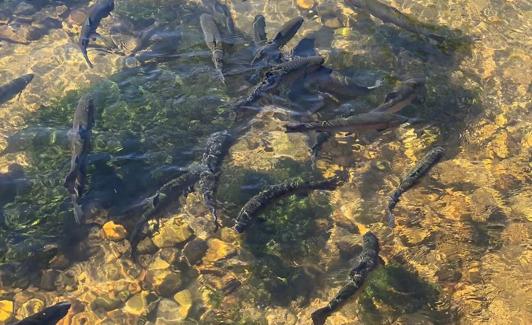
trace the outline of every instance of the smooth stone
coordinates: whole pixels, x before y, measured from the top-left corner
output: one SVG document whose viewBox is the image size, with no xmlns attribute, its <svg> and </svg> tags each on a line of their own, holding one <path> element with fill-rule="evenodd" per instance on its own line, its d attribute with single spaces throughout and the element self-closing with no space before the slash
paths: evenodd
<svg viewBox="0 0 532 325">
<path fill-rule="evenodd" d="M 49 261 L 49 265 L 51 268 L 58 269 L 65 269 L 69 264 L 69 260 L 63 255 L 56 255 Z"/>
<path fill-rule="evenodd" d="M 41 289 L 49 291 L 52 291 L 56 289 L 55 283 L 60 273 L 56 270 L 52 270 L 50 269 L 44 271 L 41 277 L 40 286 Z"/>
<path fill-rule="evenodd" d="M 208 248 L 207 242 L 201 239 L 197 238 L 184 245 L 183 254 L 190 265 L 194 265 L 200 262 L 204 256 Z"/>
<path fill-rule="evenodd" d="M 154 254 L 159 249 L 155 245 L 150 237 L 146 237 L 138 243 L 137 248 L 138 253 L 141 254 Z"/>
<path fill-rule="evenodd" d="M 146 278 L 151 284 L 153 288 L 158 293 L 163 296 L 170 296 L 174 294 L 180 288 L 182 284 L 181 273 L 172 272 L 168 270 L 149 270 Z"/>
<path fill-rule="evenodd" d="M 105 223 L 102 228 L 104 235 L 106 238 L 114 241 L 119 241 L 125 239 L 127 235 L 127 231 L 123 225 L 117 224 L 112 221 L 108 221 L 110 222 Z"/>
<path fill-rule="evenodd" d="M 157 309 L 156 320 L 155 324 L 161 325 L 166 324 L 181 324 L 179 323 L 185 319 L 178 313 L 180 308 L 178 304 L 172 300 L 168 299 L 162 299 L 159 303 Z"/>
<path fill-rule="evenodd" d="M 5 322 L 11 318 L 13 314 L 14 309 L 14 305 L 13 301 L 5 300 L 0 300 L 0 322 Z"/>
<path fill-rule="evenodd" d="M 296 0 L 296 5 L 300 8 L 306 10 L 313 8 L 315 4 L 315 1 L 313 0 Z"/>
<path fill-rule="evenodd" d="M 146 314 L 148 304 L 147 301 L 148 292 L 144 291 L 137 294 L 135 295 L 128 300 L 125 304 L 124 309 L 123 307 L 124 312 L 134 315 L 138 316 Z"/>
<path fill-rule="evenodd" d="M 192 300 L 192 293 L 187 289 L 177 293 L 174 295 L 174 299 L 179 305 L 179 309 L 178 313 L 179 315 L 182 319 L 186 319 L 192 306 L 193 301 Z"/>
<path fill-rule="evenodd" d="M 37 11 L 35 7 L 32 5 L 26 2 L 22 1 L 16 7 L 14 13 L 14 15 L 30 15 L 36 12 Z"/>
<path fill-rule="evenodd" d="M 163 225 L 158 233 L 153 237 L 153 241 L 156 246 L 160 248 L 174 247 L 178 244 L 182 243 L 189 239 L 193 234 L 190 228 L 185 224 L 178 224 L 171 220 Z"/>
<path fill-rule="evenodd" d="M 108 296 L 104 296 L 102 297 L 97 297 L 91 304 L 91 310 L 97 311 L 97 310 L 101 309 L 105 311 L 109 311 L 117 309 L 122 305 L 122 301 L 118 298 L 113 299 Z"/>
<path fill-rule="evenodd" d="M 17 312 L 17 316 L 24 318 L 28 317 L 36 313 L 45 308 L 45 302 L 39 299 L 35 298 L 34 298 L 25 302 Z"/>
</svg>

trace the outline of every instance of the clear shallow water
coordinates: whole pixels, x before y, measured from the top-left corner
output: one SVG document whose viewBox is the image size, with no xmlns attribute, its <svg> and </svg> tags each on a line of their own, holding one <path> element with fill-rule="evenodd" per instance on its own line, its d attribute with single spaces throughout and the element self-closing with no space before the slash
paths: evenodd
<svg viewBox="0 0 532 325">
<path fill-rule="evenodd" d="M 319 53 L 326 58 L 326 65 L 368 85 L 381 78 L 385 84 L 370 95 L 349 102 L 359 112 L 380 103 L 398 79 L 421 75 L 428 79 L 423 98 L 402 111 L 404 115 L 420 117 L 427 122 L 362 136 L 339 134 L 325 144 L 315 171 L 311 170 L 307 137 L 283 133 L 283 126 L 289 119 L 279 102 L 269 106 L 253 120 L 251 130 L 237 140 L 224 161 L 217 196 L 222 205 L 223 230 L 215 235 L 199 194 L 191 193 L 165 215 L 158 233 L 152 237 L 156 247 L 136 263 L 129 258 L 129 241 L 105 237 L 101 226 L 110 220 L 128 225 L 126 210 L 201 156 L 207 136 L 232 125 L 217 108 L 246 93 L 249 85 L 241 75 L 229 76 L 227 88 L 219 85 L 197 21 L 202 10 L 195 2 L 116 1 L 115 17 L 103 19 L 101 30 L 104 36 L 115 19 L 131 15 L 138 28 L 146 26 L 154 17 L 182 32 L 176 53 L 193 54 L 156 65 L 123 69 L 123 55 L 88 53 L 96 67 L 90 71 L 75 44 L 80 27 L 76 20 L 76 8 L 86 8 L 86 3 L 68 3 L 64 14 L 60 3 L 47 4 L 41 9 L 61 22 L 60 28 L 52 28 L 27 46 L 0 42 L 0 84 L 30 71 L 36 76 L 20 97 L 2 105 L 0 123 L 1 171 L 5 184 L 0 195 L 2 205 L 0 314 L 19 319 L 55 302 L 68 299 L 74 304 L 64 324 L 183 324 L 192 323 L 309 324 L 311 313 L 332 298 L 343 284 L 361 240 L 359 234 L 371 229 L 380 239 L 386 265 L 372 274 L 364 291 L 327 320 L 329 324 L 408 324 L 454 323 L 527 324 L 531 321 L 530 298 L 530 148 L 532 143 L 530 122 L 530 4 L 525 1 L 395 1 L 389 3 L 406 13 L 469 37 L 471 42 L 442 51 L 397 28 L 338 7 L 342 27 L 331 29 L 290 1 L 235 1 L 229 5 L 238 30 L 251 36 L 251 22 L 258 12 L 265 15 L 269 37 L 287 20 L 300 14 L 308 18 L 287 49 L 306 36 L 314 34 Z M 68 169 L 70 151 L 65 139 L 79 96 L 90 90 L 96 95 L 97 114 L 85 202 L 91 208 L 90 226 L 75 226 L 70 203 L 62 183 Z M 313 192 L 308 198 L 293 196 L 274 204 L 264 213 L 267 220 L 242 237 L 229 228 L 241 205 L 263 186 L 294 176 L 331 175 L 338 171 L 348 171 L 350 181 L 332 193 Z M 387 194 L 434 143 L 446 146 L 446 157 L 419 184 L 403 196 L 395 211 L 398 225 L 393 232 L 383 223 Z M 191 267 L 180 259 L 184 244 L 195 236 L 208 244 L 201 262 Z M 251 50 L 244 44 L 228 49 L 226 71 L 237 71 L 250 60 Z M 320 116 L 332 117 L 335 103 Z M 231 283 L 241 283 L 233 292 Z M 12 4 L 3 2 L 2 11 Z"/>
</svg>

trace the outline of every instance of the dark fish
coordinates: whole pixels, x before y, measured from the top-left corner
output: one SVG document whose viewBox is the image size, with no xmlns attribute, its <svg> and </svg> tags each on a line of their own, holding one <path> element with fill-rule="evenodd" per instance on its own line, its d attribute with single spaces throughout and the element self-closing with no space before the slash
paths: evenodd
<svg viewBox="0 0 532 325">
<path fill-rule="evenodd" d="M 301 17 L 296 17 L 284 24 L 274 38 L 258 49 L 251 63 L 254 64 L 265 59 L 268 62 L 279 62 L 281 58 L 281 48 L 287 44 L 295 35 L 305 20 Z"/>
<path fill-rule="evenodd" d="M 159 216 L 165 209 L 178 200 L 180 196 L 190 193 L 193 189 L 194 184 L 199 180 L 199 172 L 195 169 L 191 169 L 191 170 L 166 183 L 153 195 L 144 200 L 144 212 L 141 217 L 136 223 L 129 237 L 130 244 L 132 249 L 131 253 L 132 259 L 136 260 L 137 254 L 137 248 L 138 244 L 143 238 L 143 231 L 147 222 L 155 216 Z"/>
<path fill-rule="evenodd" d="M 381 80 L 377 81 L 375 85 L 368 87 L 359 85 L 349 78 L 336 72 L 324 67 L 308 78 L 306 82 L 306 87 L 311 87 L 314 83 L 319 90 L 339 96 L 352 99 L 369 94 L 373 90 L 381 86 Z"/>
<path fill-rule="evenodd" d="M 318 54 L 315 48 L 315 39 L 313 38 L 304 38 L 296 45 L 292 51 L 292 56 L 298 56 L 302 57 L 313 56 L 317 56 Z"/>
<path fill-rule="evenodd" d="M 262 45 L 267 42 L 267 39 L 265 17 L 262 15 L 256 15 L 253 22 L 254 40 L 255 45 L 258 46 Z"/>
<path fill-rule="evenodd" d="M 82 196 L 86 178 L 86 169 L 88 152 L 90 151 L 91 141 L 91 130 L 94 124 L 94 112 L 95 110 L 93 100 L 90 96 L 83 96 L 80 100 L 76 109 L 74 116 L 72 129 L 68 133 L 71 145 L 71 162 L 70 170 L 64 181 L 64 185 L 67 189 L 71 197 L 74 207 L 74 215 L 77 223 L 81 223 L 82 214 L 83 214 L 79 200 Z"/>
<path fill-rule="evenodd" d="M 376 112 L 370 112 L 368 113 L 358 114 L 345 118 L 341 118 L 330 120 L 302 123 L 294 123 L 286 125 L 286 132 L 304 132 L 313 130 L 320 131 L 340 132 L 345 131 L 349 132 L 359 130 L 384 130 L 411 121 L 415 120 L 401 115 L 388 113 Z"/>
<path fill-rule="evenodd" d="M 204 6 L 208 9 L 209 9 L 212 14 L 217 16 L 221 14 L 225 19 L 226 27 L 230 35 L 234 35 L 235 33 L 235 27 L 233 19 L 229 9 L 226 5 L 222 4 L 216 0 L 202 0 Z"/>
<path fill-rule="evenodd" d="M 12 325 L 54 325 L 62 319 L 68 312 L 71 306 L 71 304 L 67 302 L 62 302 L 49 307 L 48 307 L 39 312 L 24 319 L 18 322 Z"/>
<path fill-rule="evenodd" d="M 82 53 L 88 65 L 92 68 L 93 66 L 88 57 L 87 52 L 87 48 L 91 39 L 99 36 L 96 31 L 102 19 L 110 15 L 111 12 L 114 8 L 114 0 L 99 0 L 90 10 L 88 15 L 83 25 L 80 36 L 79 42 L 79 46 Z"/>
<path fill-rule="evenodd" d="M 210 49 L 212 54 L 212 58 L 215 68 L 219 75 L 221 81 L 225 83 L 225 81 L 222 70 L 223 70 L 223 58 L 224 54 L 223 49 L 223 43 L 221 35 L 212 16 L 208 14 L 202 14 L 200 17 L 200 22 L 202 30 L 204 34 L 205 43 Z"/>
<path fill-rule="evenodd" d="M 241 233 L 254 223 L 257 213 L 274 201 L 284 196 L 301 192 L 307 192 L 311 190 L 334 190 L 341 182 L 341 178 L 331 178 L 331 179 L 320 181 L 304 181 L 297 179 L 292 179 L 280 184 L 268 186 L 268 187 L 253 197 L 243 206 L 236 219 L 235 230 Z"/>
<path fill-rule="evenodd" d="M 424 84 L 425 80 L 420 78 L 416 78 L 407 80 L 401 83 L 400 87 L 396 89 L 392 92 L 387 95 L 385 99 L 385 102 L 371 111 L 380 112 L 395 113 L 399 111 L 412 102 L 416 97 L 416 91 Z"/>
<path fill-rule="evenodd" d="M 332 134 L 329 132 L 318 132 L 316 136 L 316 138 L 315 142 L 311 147 L 311 164 L 313 168 L 316 166 L 318 155 L 323 144 L 329 140 L 331 138 Z"/>
<path fill-rule="evenodd" d="M 275 89 L 283 81 L 290 79 L 297 79 L 318 69 L 324 61 L 323 57 L 317 56 L 311 57 L 302 57 L 276 65 L 271 68 L 265 73 L 263 78 L 259 84 L 254 87 L 246 97 L 235 104 L 235 108 L 251 105 L 257 101 L 269 91 Z"/>
<path fill-rule="evenodd" d="M 136 45 L 131 51 L 130 55 L 133 55 L 142 50 L 147 48 L 153 41 L 152 37 L 159 31 L 160 25 L 157 21 L 150 26 L 138 32 L 136 36 L 137 40 Z"/>
<path fill-rule="evenodd" d="M 428 27 L 424 24 L 402 13 L 398 10 L 377 0 L 346 0 L 346 3 L 351 5 L 356 8 L 367 12 L 383 21 L 385 23 L 391 23 L 413 33 L 424 35 L 440 42 L 445 41 L 444 37 L 436 34 Z"/>
<path fill-rule="evenodd" d="M 199 191 L 202 194 L 205 205 L 211 213 L 215 224 L 215 232 L 219 228 L 218 217 L 216 209 L 216 201 L 214 197 L 214 193 L 217 186 L 218 176 L 223 159 L 228 149 L 232 143 L 233 139 L 230 133 L 226 131 L 223 131 L 212 134 L 207 141 L 207 148 L 202 158 L 202 163 L 203 167 L 199 177 L 198 183 Z"/>
<path fill-rule="evenodd" d="M 0 105 L 10 100 L 23 91 L 26 87 L 32 80 L 34 76 L 33 74 L 26 74 L 7 83 L 1 86 L 0 87 Z"/>
<path fill-rule="evenodd" d="M 398 202 L 401 195 L 413 186 L 422 177 L 429 171 L 431 167 L 437 163 L 442 157 L 444 153 L 444 148 L 438 146 L 430 150 L 421 160 L 407 175 L 401 182 L 399 186 L 393 193 L 390 197 L 389 202 L 387 209 L 388 213 L 388 223 L 390 227 L 394 227 L 395 223 L 394 218 L 392 211 Z"/>
<path fill-rule="evenodd" d="M 329 316 L 344 305 L 347 301 L 349 299 L 359 291 L 370 272 L 374 270 L 379 265 L 380 261 L 378 254 L 380 249 L 377 237 L 372 232 L 366 232 L 363 237 L 363 247 L 360 255 L 356 258 L 354 267 L 350 272 L 347 283 L 328 304 L 328 305 L 313 312 L 311 316 L 314 325 L 323 325 Z"/>
</svg>

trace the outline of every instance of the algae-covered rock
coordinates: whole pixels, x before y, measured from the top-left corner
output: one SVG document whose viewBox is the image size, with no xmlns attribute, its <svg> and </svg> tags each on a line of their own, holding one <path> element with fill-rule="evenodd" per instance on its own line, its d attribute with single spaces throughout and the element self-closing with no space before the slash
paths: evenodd
<svg viewBox="0 0 532 325">
<path fill-rule="evenodd" d="M 153 238 L 153 242 L 158 248 L 174 247 L 178 244 L 182 243 L 189 239 L 193 234 L 190 228 L 185 224 L 181 224 L 174 220 L 169 220 L 162 225 L 159 231 Z"/>
<path fill-rule="evenodd" d="M 207 264 L 212 263 L 231 256 L 237 253 L 236 247 L 229 243 L 227 243 L 215 238 L 208 241 L 208 249 L 202 261 Z"/>
</svg>

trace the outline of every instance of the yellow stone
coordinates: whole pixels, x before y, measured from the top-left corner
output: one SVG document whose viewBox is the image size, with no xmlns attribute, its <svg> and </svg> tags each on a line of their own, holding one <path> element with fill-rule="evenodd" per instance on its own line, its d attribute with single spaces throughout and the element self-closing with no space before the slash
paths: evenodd
<svg viewBox="0 0 532 325">
<path fill-rule="evenodd" d="M 138 316 L 142 315 L 145 313 L 147 306 L 147 298 L 146 300 L 148 293 L 144 291 L 132 297 L 126 302 L 123 310 L 127 313 Z"/>
<path fill-rule="evenodd" d="M 123 240 L 127 235 L 127 231 L 123 225 L 117 224 L 112 221 L 110 221 L 104 224 L 102 229 L 105 237 L 108 239 L 116 241 Z"/>
<path fill-rule="evenodd" d="M 158 257 L 150 264 L 149 269 L 152 270 L 161 270 L 168 269 L 170 266 L 170 264 L 164 260 L 159 257 Z"/>
<path fill-rule="evenodd" d="M 153 238 L 154 245 L 160 248 L 164 248 L 173 247 L 189 239 L 193 234 L 190 228 L 185 224 L 177 224 L 175 220 L 170 220 L 162 225 L 160 230 Z"/>
<path fill-rule="evenodd" d="M 299 8 L 304 9 L 311 9 L 314 5 L 314 0 L 297 0 L 296 3 Z"/>
<path fill-rule="evenodd" d="M 236 247 L 233 245 L 220 240 L 215 238 L 208 241 L 208 249 L 206 254 L 202 261 L 206 263 L 214 262 L 225 258 L 236 253 Z"/>
<path fill-rule="evenodd" d="M 6 300 L 1 300 L 0 303 L 0 322 L 5 322 L 11 318 L 13 313 L 14 307 L 14 305 L 12 301 Z"/>
<path fill-rule="evenodd" d="M 178 310 L 179 315 L 182 319 L 186 319 L 188 316 L 189 311 L 192 306 L 192 293 L 188 289 L 176 293 L 174 296 L 174 300 L 179 304 L 179 312 Z"/>
</svg>

